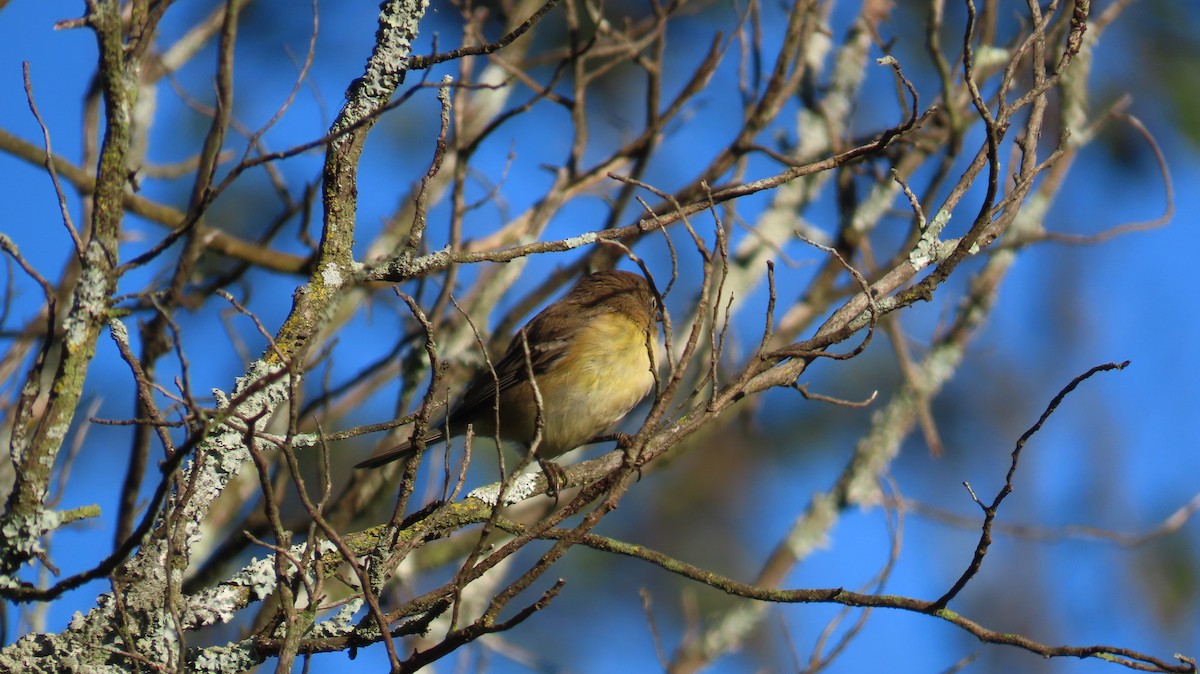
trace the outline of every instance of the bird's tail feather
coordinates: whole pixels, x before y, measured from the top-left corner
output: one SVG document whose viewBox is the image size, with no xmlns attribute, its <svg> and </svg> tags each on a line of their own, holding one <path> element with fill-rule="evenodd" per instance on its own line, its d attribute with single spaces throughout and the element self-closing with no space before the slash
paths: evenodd
<svg viewBox="0 0 1200 674">
<path fill-rule="evenodd" d="M 354 468 L 359 469 L 375 468 L 397 460 L 407 460 L 415 454 L 416 448 L 411 441 L 407 441 L 402 444 L 384 451 L 356 464 Z M 428 445 L 441 439 L 444 434 L 440 431 L 435 431 L 427 435 L 423 441 Z"/>
</svg>

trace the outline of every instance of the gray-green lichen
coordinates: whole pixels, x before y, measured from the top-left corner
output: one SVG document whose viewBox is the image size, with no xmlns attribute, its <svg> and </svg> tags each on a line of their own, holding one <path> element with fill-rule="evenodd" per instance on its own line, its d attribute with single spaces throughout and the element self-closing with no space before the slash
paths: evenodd
<svg viewBox="0 0 1200 674">
<path fill-rule="evenodd" d="M 231 577 L 213 588 L 202 591 L 188 598 L 181 616 L 185 629 L 193 629 L 218 622 L 228 623 L 236 612 L 254 601 L 262 600 L 274 592 L 278 584 L 274 557 L 267 557 L 261 560 L 256 558 Z M 304 558 L 308 543 L 292 546 L 288 553 L 295 559 Z M 336 554 L 336 546 L 328 541 L 322 541 L 318 552 Z M 295 569 L 291 567 L 288 577 L 289 581 L 295 578 Z M 310 572 L 305 579 L 309 583 L 315 582 L 315 578 Z"/>
<path fill-rule="evenodd" d="M 532 496 L 538 492 L 538 485 L 541 472 L 527 472 L 512 478 L 504 494 L 504 505 L 511 505 L 522 501 Z M 480 500 L 492 506 L 496 505 L 502 484 L 498 482 L 480 487 L 470 492 L 466 497 Z"/>
<path fill-rule="evenodd" d="M 241 672 L 252 668 L 263 661 L 250 641 L 246 640 L 224 646 L 210 647 L 196 650 L 190 660 L 191 670 L 197 672 Z"/>
<path fill-rule="evenodd" d="M 0 521 L 0 556 L 3 560 L 3 568 L 15 570 L 22 563 L 45 551 L 41 539 L 43 535 L 58 528 L 63 523 L 63 514 L 58 511 L 40 508 L 31 514 L 9 513 Z M 5 584 L 11 586 L 17 583 L 16 578 L 2 577 Z"/>
</svg>

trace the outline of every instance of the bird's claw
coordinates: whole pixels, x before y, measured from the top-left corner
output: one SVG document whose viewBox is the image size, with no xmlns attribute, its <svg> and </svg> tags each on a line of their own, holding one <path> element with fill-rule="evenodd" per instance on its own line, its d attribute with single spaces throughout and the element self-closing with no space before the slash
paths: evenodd
<svg viewBox="0 0 1200 674">
<path fill-rule="evenodd" d="M 539 458 L 538 462 L 547 481 L 547 495 L 552 496 L 556 501 L 563 488 L 567 486 L 567 478 L 566 471 L 559 465 L 547 459 Z"/>
</svg>

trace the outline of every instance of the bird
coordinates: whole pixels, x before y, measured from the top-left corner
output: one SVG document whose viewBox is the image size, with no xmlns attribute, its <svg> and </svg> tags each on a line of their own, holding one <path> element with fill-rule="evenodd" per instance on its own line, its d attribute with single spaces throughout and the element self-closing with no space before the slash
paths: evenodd
<svg viewBox="0 0 1200 674">
<path fill-rule="evenodd" d="M 463 435 L 471 425 L 474 435 L 518 442 L 530 449 L 538 429 L 539 393 L 542 428 L 535 454 L 555 491 L 562 470 L 547 460 L 587 443 L 617 423 L 654 388 L 659 307 L 648 281 L 641 275 L 625 271 L 608 270 L 595 272 L 581 279 L 565 296 L 547 306 L 514 335 L 499 362 L 476 375 L 447 416 L 431 426 L 422 439 L 426 445 L 442 440 L 448 430 L 451 437 Z M 356 464 L 356 468 L 373 468 L 412 456 L 417 452 L 412 439 Z M 531 370 L 537 390 L 529 383 Z"/>
</svg>

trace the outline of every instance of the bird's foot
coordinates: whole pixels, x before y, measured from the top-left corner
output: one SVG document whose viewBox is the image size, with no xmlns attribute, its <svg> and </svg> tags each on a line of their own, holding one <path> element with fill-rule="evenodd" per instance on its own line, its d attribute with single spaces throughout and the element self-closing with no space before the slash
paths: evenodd
<svg viewBox="0 0 1200 674">
<path fill-rule="evenodd" d="M 632 448 L 635 436 L 627 433 L 622 433 L 618 432 L 613 434 L 617 448 L 625 450 Z"/>
<path fill-rule="evenodd" d="M 547 495 L 552 496 L 557 501 L 558 497 L 562 490 L 567 484 L 567 476 L 565 470 L 557 464 L 549 460 L 539 457 L 538 462 L 547 480 L 548 485 L 547 490 Z"/>
<path fill-rule="evenodd" d="M 632 450 L 634 447 L 635 436 L 630 434 L 617 432 L 612 436 L 616 443 L 616 447 L 624 452 L 624 460 L 628 463 L 634 463 L 635 461 Z M 636 461 L 636 468 L 638 475 L 638 482 L 642 477 L 642 465 L 640 461 Z"/>
</svg>

